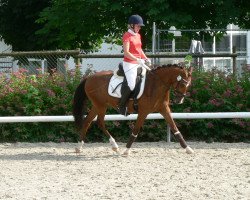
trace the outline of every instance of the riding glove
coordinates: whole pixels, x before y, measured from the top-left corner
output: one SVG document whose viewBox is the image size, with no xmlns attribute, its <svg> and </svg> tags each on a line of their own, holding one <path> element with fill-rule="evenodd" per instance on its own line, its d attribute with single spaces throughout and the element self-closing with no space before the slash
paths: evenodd
<svg viewBox="0 0 250 200">
<path fill-rule="evenodd" d="M 152 64 L 151 59 L 147 58 L 146 60 L 145 58 L 145 64 L 149 66 L 153 65 Z"/>
</svg>

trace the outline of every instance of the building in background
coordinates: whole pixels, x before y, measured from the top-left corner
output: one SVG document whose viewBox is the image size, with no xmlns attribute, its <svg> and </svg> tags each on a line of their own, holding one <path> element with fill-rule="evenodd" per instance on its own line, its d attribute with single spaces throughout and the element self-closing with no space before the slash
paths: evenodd
<svg viewBox="0 0 250 200">
<path fill-rule="evenodd" d="M 13 60 L 11 57 L 5 57 L 1 58 L 0 56 L 0 73 L 11 73 L 13 70 L 14 65 Z M 6 45 L 4 41 L 0 39 L 0 53 L 3 52 L 10 52 L 12 51 L 12 47 L 8 45 Z"/>
<path fill-rule="evenodd" d="M 177 30 L 173 27 L 168 30 L 157 30 L 157 33 L 155 37 L 155 41 L 156 45 L 155 50 L 156 53 L 162 53 L 166 52 L 175 54 L 176 53 L 186 53 L 189 51 L 192 39 L 200 40 L 205 53 L 210 53 L 214 54 L 219 53 L 233 53 L 233 48 L 235 47 L 237 55 L 238 54 L 236 63 L 237 65 L 237 70 L 240 74 L 242 70 L 242 66 L 249 65 L 250 63 L 250 30 L 242 30 L 237 26 L 231 24 L 228 25 L 226 30 L 221 30 L 221 32 L 225 31 L 226 33 L 217 38 L 212 36 L 207 35 L 201 38 L 194 38 L 190 39 L 190 37 L 196 33 L 210 31 L 201 29 L 193 30 Z M 204 69 L 210 69 L 215 66 L 222 70 L 232 71 L 232 63 L 231 58 L 226 57 L 224 58 L 203 58 Z M 177 59 L 160 59 L 159 63 L 160 62 L 167 63 L 165 62 L 173 63 L 177 63 L 184 60 L 179 58 Z"/>
</svg>

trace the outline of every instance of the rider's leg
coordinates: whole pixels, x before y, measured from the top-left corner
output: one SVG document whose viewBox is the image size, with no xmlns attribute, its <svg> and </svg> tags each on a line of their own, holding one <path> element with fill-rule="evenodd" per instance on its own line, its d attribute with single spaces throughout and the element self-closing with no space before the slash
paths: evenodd
<svg viewBox="0 0 250 200">
<path fill-rule="evenodd" d="M 122 96 L 119 103 L 119 110 L 120 114 L 125 115 L 126 117 L 127 113 L 127 102 L 131 93 L 131 92 L 130 88 L 126 85 L 123 87 Z"/>
<path fill-rule="evenodd" d="M 122 91 L 122 96 L 119 103 L 119 112 L 124 115 L 126 116 L 127 114 L 127 107 L 126 105 L 130 95 L 133 90 L 134 90 L 136 81 L 137 71 L 137 64 L 132 64 L 127 62 L 123 62 L 123 67 L 124 71 L 127 81 L 128 85 L 125 86 L 123 92 Z"/>
</svg>

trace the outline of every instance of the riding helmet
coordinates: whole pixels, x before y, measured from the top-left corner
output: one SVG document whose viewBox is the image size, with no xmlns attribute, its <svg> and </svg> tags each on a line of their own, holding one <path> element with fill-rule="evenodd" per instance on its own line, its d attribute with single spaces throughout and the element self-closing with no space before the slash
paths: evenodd
<svg viewBox="0 0 250 200">
<path fill-rule="evenodd" d="M 143 20 L 141 16 L 137 15 L 132 15 L 129 17 L 128 24 L 137 24 L 141 26 L 146 26 L 143 24 Z"/>
</svg>

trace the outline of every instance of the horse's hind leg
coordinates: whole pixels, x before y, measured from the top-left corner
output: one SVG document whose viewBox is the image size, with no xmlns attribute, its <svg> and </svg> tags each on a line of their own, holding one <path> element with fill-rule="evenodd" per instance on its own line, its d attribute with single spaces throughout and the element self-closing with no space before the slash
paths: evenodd
<svg viewBox="0 0 250 200">
<path fill-rule="evenodd" d="M 97 115 L 97 113 L 95 107 L 93 106 L 90 111 L 87 115 L 85 119 L 84 120 L 83 124 L 82 129 L 80 132 L 80 147 L 75 149 L 76 151 L 76 153 L 80 153 L 80 149 L 82 149 L 86 136 L 87 131 L 91 124 L 93 120 Z"/>
<path fill-rule="evenodd" d="M 112 147 L 112 150 L 118 153 L 119 151 L 119 147 L 116 142 L 115 140 L 106 128 L 104 121 L 104 117 L 100 116 L 100 118 L 98 114 L 98 118 L 97 121 L 98 119 L 98 124 L 100 128 L 103 132 L 103 133 L 109 137 L 109 141 Z"/>
<path fill-rule="evenodd" d="M 167 106 L 159 113 L 161 113 L 169 125 L 172 132 L 179 142 L 182 148 L 184 148 L 188 154 L 194 153 L 194 152 L 187 144 L 185 140 L 180 132 L 177 127 L 171 115 L 171 112 L 169 107 Z"/>
<path fill-rule="evenodd" d="M 99 109 L 98 112 L 97 123 L 99 127 L 108 138 L 109 136 L 109 141 L 112 147 L 112 150 L 118 153 L 119 152 L 119 148 L 115 140 L 106 128 L 104 120 L 105 115 L 106 111 L 106 108 L 104 108 L 100 111 Z"/>
</svg>

